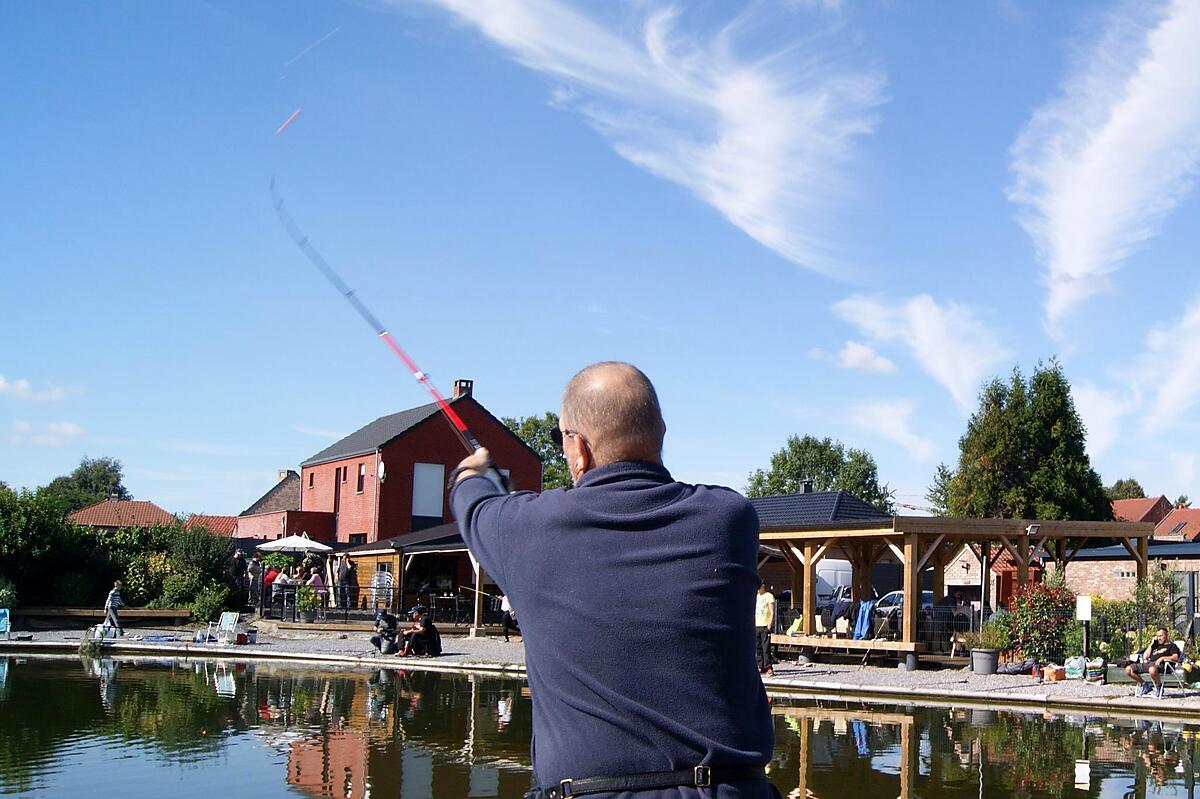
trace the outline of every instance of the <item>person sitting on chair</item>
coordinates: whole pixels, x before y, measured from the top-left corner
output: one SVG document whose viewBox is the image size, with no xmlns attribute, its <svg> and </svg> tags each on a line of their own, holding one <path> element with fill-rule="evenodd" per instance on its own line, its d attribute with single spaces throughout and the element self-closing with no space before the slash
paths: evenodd
<svg viewBox="0 0 1200 799">
<path fill-rule="evenodd" d="M 414 609 L 411 614 L 413 620 L 411 629 L 404 632 L 404 645 L 400 652 L 400 656 L 417 655 L 437 656 L 441 654 L 441 645 L 440 636 L 433 622 L 425 618 L 419 609 Z"/>
<path fill-rule="evenodd" d="M 1173 673 L 1181 659 L 1181 653 L 1177 645 L 1170 640 L 1168 630 L 1164 627 L 1159 627 L 1154 638 L 1143 654 L 1139 662 L 1129 664 L 1125 670 L 1127 675 L 1132 678 L 1137 685 L 1136 696 L 1147 696 L 1153 691 L 1157 698 L 1162 698 L 1163 692 L 1162 675 Z M 1141 675 L 1149 673 L 1153 686 L 1146 683 Z"/>
<path fill-rule="evenodd" d="M 397 650 L 397 618 L 386 609 L 381 609 L 376 615 L 374 634 L 369 640 L 379 654 L 394 654 Z"/>
</svg>

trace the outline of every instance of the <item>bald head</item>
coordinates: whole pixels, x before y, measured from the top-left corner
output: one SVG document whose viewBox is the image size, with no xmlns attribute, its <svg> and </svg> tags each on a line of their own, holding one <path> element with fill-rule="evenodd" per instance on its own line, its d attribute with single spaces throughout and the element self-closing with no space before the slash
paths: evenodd
<svg viewBox="0 0 1200 799">
<path fill-rule="evenodd" d="M 562 406 L 562 425 L 564 429 L 581 433 L 591 447 L 596 466 L 631 460 L 660 462 L 665 426 L 655 389 L 645 374 L 631 364 L 620 362 L 602 362 L 585 367 L 569 381 L 564 392 Z"/>
</svg>

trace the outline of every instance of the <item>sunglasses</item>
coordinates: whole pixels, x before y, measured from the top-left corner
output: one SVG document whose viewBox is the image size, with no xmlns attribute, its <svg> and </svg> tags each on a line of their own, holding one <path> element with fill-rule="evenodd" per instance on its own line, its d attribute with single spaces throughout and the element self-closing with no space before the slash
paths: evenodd
<svg viewBox="0 0 1200 799">
<path fill-rule="evenodd" d="M 564 437 L 569 436 L 578 436 L 583 437 L 577 431 L 565 430 L 556 427 L 551 430 L 550 435 L 553 441 L 557 446 L 562 447 L 564 442 Z"/>
</svg>

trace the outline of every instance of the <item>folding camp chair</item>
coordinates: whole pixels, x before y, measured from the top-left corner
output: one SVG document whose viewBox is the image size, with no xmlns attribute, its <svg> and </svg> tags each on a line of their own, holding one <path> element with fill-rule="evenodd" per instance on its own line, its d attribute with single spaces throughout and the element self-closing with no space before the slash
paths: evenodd
<svg viewBox="0 0 1200 799">
<path fill-rule="evenodd" d="M 237 633 L 236 629 L 239 619 L 239 613 L 235 612 L 223 612 L 219 620 L 216 625 L 216 641 L 220 644 L 228 644 L 236 640 Z M 213 623 L 209 622 L 208 638 L 211 640 L 213 633 Z"/>
<path fill-rule="evenodd" d="M 1168 683 L 1180 689 L 1185 696 L 1191 687 L 1188 678 L 1188 670 L 1184 668 L 1188 660 L 1181 654 L 1181 661 L 1172 665 L 1170 669 L 1164 669 L 1161 674 L 1164 695 Z M 1185 641 L 1178 639 L 1175 643 L 1180 653 L 1184 653 Z"/>
</svg>

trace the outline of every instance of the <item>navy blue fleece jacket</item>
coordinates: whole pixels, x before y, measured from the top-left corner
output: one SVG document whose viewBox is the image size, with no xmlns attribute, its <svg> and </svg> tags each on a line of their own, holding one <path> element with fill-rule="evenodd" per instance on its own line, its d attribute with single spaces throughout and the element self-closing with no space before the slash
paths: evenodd
<svg viewBox="0 0 1200 799">
<path fill-rule="evenodd" d="M 562 779 L 676 770 L 698 766 L 765 765 L 772 755 L 773 729 L 766 697 L 755 663 L 754 605 L 757 586 L 758 519 L 751 505 L 732 489 L 675 482 L 660 464 L 622 461 L 587 472 L 573 489 L 505 495 L 487 478 L 470 476 L 451 488 L 451 503 L 466 545 L 509 597 L 520 621 L 533 703 L 533 764 L 538 784 L 549 788 Z M 721 786 L 700 796 L 763 797 L 778 795 L 762 781 Z M 645 797 L 695 797 L 695 788 L 640 792 Z"/>
</svg>

